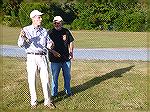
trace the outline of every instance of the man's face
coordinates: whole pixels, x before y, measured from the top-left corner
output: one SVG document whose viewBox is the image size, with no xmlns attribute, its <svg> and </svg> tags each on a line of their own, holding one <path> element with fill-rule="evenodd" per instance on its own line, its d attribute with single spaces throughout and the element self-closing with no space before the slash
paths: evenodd
<svg viewBox="0 0 150 112">
<path fill-rule="evenodd" d="M 40 26 L 42 21 L 42 17 L 38 15 L 36 15 L 36 16 L 32 18 L 33 25 L 34 24 L 38 26 Z"/>
<path fill-rule="evenodd" d="M 61 29 L 62 25 L 62 22 L 60 21 L 55 21 L 53 22 L 55 29 L 59 29 L 57 30 Z"/>
</svg>

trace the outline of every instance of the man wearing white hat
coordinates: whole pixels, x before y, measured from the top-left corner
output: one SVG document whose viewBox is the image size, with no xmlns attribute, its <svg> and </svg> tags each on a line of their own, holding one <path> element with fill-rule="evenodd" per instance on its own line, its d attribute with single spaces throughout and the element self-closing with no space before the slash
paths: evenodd
<svg viewBox="0 0 150 112">
<path fill-rule="evenodd" d="M 55 97 L 58 95 L 58 78 L 61 68 L 63 72 L 64 82 L 64 88 L 65 92 L 67 95 L 68 96 L 72 95 L 71 89 L 70 87 L 71 73 L 70 75 L 71 69 L 71 60 L 73 57 L 73 43 L 74 39 L 71 33 L 68 29 L 64 28 L 62 24 L 63 20 L 60 16 L 55 16 L 53 20 L 54 27 L 53 29 L 48 31 L 48 33 L 50 37 L 54 43 L 53 51 L 54 50 L 56 51 L 60 54 L 58 55 L 55 54 L 57 53 L 49 52 L 49 59 L 51 63 L 52 81 L 51 80 L 52 85 L 51 94 L 54 98 Z"/>
<path fill-rule="evenodd" d="M 33 10 L 30 14 L 30 18 L 32 19 L 32 25 L 27 26 L 22 29 L 19 36 L 18 41 L 18 46 L 20 47 L 24 47 L 27 55 L 27 63 L 26 61 L 27 66 L 28 80 L 29 88 L 31 99 L 31 107 L 34 108 L 36 107 L 38 102 L 37 101 L 36 91 L 35 87 L 36 73 L 37 67 L 39 71 L 40 69 L 40 77 L 42 85 L 43 92 L 44 98 L 44 106 L 48 107 L 53 108 L 55 107 L 52 102 L 50 98 L 50 92 L 49 94 L 50 89 L 49 80 L 48 68 L 46 55 L 47 51 L 47 49 L 51 49 L 52 41 L 49 37 L 45 28 L 41 27 L 42 17 L 40 16 L 44 14 L 37 10 Z"/>
</svg>

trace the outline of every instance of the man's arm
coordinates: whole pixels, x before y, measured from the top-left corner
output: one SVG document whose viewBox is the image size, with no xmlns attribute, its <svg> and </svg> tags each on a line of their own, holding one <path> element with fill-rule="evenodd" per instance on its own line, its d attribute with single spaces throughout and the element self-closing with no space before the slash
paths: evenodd
<svg viewBox="0 0 150 112">
<path fill-rule="evenodd" d="M 47 45 L 48 51 L 52 53 L 55 57 L 60 57 L 61 56 L 57 51 L 53 50 L 54 46 L 54 43 L 49 37 L 48 35 L 48 40 Z"/>
<path fill-rule="evenodd" d="M 73 57 L 74 44 L 73 40 L 71 43 L 70 41 L 69 47 L 69 51 L 70 59 L 74 58 Z"/>
<path fill-rule="evenodd" d="M 56 57 L 61 57 L 61 55 L 56 51 L 52 49 L 49 49 L 50 52 Z"/>
<path fill-rule="evenodd" d="M 26 44 L 24 43 L 29 43 L 29 40 L 26 36 L 25 32 L 22 30 L 21 30 L 18 40 L 18 42 L 17 43 L 19 47 L 22 47 Z"/>
</svg>

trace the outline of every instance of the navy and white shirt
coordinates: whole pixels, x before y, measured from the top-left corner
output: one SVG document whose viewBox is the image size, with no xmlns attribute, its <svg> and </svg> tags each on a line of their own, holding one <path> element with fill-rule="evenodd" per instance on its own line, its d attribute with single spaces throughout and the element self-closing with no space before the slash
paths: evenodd
<svg viewBox="0 0 150 112">
<path fill-rule="evenodd" d="M 24 47 L 26 52 L 27 53 L 31 52 L 36 53 L 40 53 L 45 52 L 46 54 L 47 50 L 47 47 L 48 49 L 52 41 L 49 37 L 49 36 L 46 29 L 42 27 L 36 28 L 32 25 L 30 25 L 25 27 L 24 26 L 23 31 L 24 31 L 26 36 L 29 40 L 29 43 L 26 42 L 23 38 L 24 37 L 19 36 L 18 42 L 18 46 L 20 47 Z"/>
</svg>

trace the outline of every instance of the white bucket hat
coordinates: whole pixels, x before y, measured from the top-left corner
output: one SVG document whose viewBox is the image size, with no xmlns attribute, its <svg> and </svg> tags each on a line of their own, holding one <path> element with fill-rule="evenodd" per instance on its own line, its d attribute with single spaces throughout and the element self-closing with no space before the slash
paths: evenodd
<svg viewBox="0 0 150 112">
<path fill-rule="evenodd" d="M 30 18 L 32 18 L 37 15 L 41 16 L 42 15 L 44 14 L 42 13 L 41 12 L 37 10 L 33 10 L 30 14 Z"/>
</svg>

